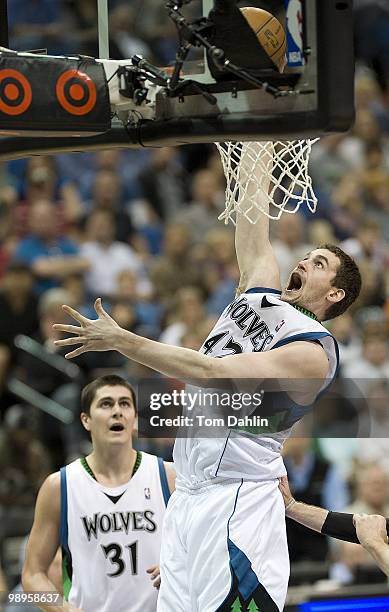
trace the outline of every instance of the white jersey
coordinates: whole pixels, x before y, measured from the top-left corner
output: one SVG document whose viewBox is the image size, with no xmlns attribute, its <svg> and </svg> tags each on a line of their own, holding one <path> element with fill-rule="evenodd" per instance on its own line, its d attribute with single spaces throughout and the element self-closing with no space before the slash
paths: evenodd
<svg viewBox="0 0 389 612">
<path fill-rule="evenodd" d="M 113 488 L 108 488 L 97 482 L 79 459 L 61 469 L 61 542 L 64 558 L 64 593 L 69 602 L 85 612 L 155 612 L 158 593 L 146 571 L 150 567 L 159 563 L 161 540 L 161 528 L 169 493 L 167 479 L 162 459 L 146 453 L 141 453 L 141 463 L 134 475 L 126 484 Z"/>
<path fill-rule="evenodd" d="M 258 435 L 236 429 L 229 429 L 223 438 L 207 438 L 195 436 L 176 438 L 173 456 L 177 475 L 176 488 L 193 488 L 227 479 L 245 479 L 257 481 L 265 481 L 280 477 L 286 473 L 281 454 L 282 444 L 289 434 L 291 426 L 306 414 L 308 408 L 295 403 L 285 394 L 277 394 L 277 406 L 278 422 L 275 434 L 269 435 L 264 434 Z M 319 392 L 323 392 L 334 378 L 338 367 L 338 350 L 336 341 L 322 324 L 280 299 L 281 292 L 273 289 L 263 288 L 253 288 L 240 295 L 226 308 L 199 351 L 213 357 L 220 357 L 245 352 L 262 352 L 271 350 L 295 341 L 315 341 L 320 343 L 326 352 L 329 363 L 328 377 Z M 197 387 L 187 387 L 187 391 L 195 391 Z M 190 412 L 193 418 L 196 408 Z M 204 413 L 204 407 L 196 411 Z"/>
</svg>

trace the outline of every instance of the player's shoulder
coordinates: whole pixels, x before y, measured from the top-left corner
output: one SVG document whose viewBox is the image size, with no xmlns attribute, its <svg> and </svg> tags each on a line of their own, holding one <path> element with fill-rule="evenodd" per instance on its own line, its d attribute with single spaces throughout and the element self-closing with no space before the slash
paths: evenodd
<svg viewBox="0 0 389 612">
<path fill-rule="evenodd" d="M 48 475 L 41 485 L 39 492 L 39 499 L 40 505 L 44 507 L 49 508 L 54 512 L 59 510 L 60 506 L 61 494 L 61 483 L 60 472 L 58 471 Z"/>
<path fill-rule="evenodd" d="M 170 464 L 158 455 L 146 452 L 142 450 L 137 452 L 140 454 L 141 460 L 141 465 L 152 465 L 159 468 L 163 466 L 167 466 L 172 464 Z"/>
<path fill-rule="evenodd" d="M 53 492 L 58 491 L 59 493 L 60 487 L 60 471 L 56 471 L 56 472 L 49 474 L 46 478 L 42 485 L 42 487 L 44 486 L 49 490 Z"/>
<path fill-rule="evenodd" d="M 138 457 L 139 455 L 141 459 L 141 463 L 151 462 L 153 463 L 158 462 L 159 458 L 159 456 L 152 453 L 149 453 L 143 450 L 141 451 L 137 451 Z"/>
<path fill-rule="evenodd" d="M 174 492 L 175 486 L 175 482 L 176 474 L 173 463 L 165 460 L 157 455 L 146 453 L 142 450 L 142 462 L 145 455 L 146 461 L 150 462 L 149 465 L 153 464 L 157 468 L 159 472 L 159 476 L 163 482 L 164 479 L 164 473 L 165 473 L 170 493 Z"/>
</svg>

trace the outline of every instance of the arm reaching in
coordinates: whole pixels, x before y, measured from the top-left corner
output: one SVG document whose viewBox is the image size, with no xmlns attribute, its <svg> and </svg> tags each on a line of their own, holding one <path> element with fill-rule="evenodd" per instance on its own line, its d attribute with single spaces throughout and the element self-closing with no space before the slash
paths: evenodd
<svg viewBox="0 0 389 612">
<path fill-rule="evenodd" d="M 343 513 L 330 512 L 322 508 L 304 504 L 295 500 L 291 493 L 287 477 L 280 478 L 279 488 L 284 499 L 286 516 L 291 519 L 313 530 L 337 539 L 362 545 L 373 557 L 381 569 L 389 576 L 389 548 L 388 544 L 389 520 L 377 515 L 355 515 Z"/>
<path fill-rule="evenodd" d="M 288 479 L 287 476 L 280 478 L 279 487 L 283 497 L 285 505 L 285 512 L 287 517 L 317 532 L 322 533 L 322 528 L 329 513 L 328 510 L 313 506 L 310 506 L 300 502 L 296 501 L 293 497 L 289 486 Z"/>
</svg>

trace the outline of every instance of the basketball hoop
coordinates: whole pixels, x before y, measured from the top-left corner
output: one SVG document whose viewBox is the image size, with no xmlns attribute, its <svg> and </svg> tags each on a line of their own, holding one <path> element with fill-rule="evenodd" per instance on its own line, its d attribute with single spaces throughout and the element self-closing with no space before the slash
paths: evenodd
<svg viewBox="0 0 389 612">
<path fill-rule="evenodd" d="M 311 177 L 308 172 L 309 157 L 313 144 L 320 139 L 312 139 L 285 141 L 253 142 L 235 142 L 215 143 L 220 153 L 227 184 L 225 209 L 218 219 L 227 223 L 231 221 L 236 224 L 236 214 L 242 214 L 251 224 L 256 224 L 263 214 L 272 219 L 278 220 L 283 213 L 294 214 L 299 210 L 301 205 L 306 205 L 312 214 L 316 212 L 317 200 L 313 190 Z"/>
</svg>

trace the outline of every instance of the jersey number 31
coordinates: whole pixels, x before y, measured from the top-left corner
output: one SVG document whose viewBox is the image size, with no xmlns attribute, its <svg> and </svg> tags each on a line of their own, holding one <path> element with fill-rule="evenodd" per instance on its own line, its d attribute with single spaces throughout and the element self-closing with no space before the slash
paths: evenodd
<svg viewBox="0 0 389 612">
<path fill-rule="evenodd" d="M 121 575 L 126 570 L 126 564 L 123 558 L 123 547 L 117 543 L 113 543 L 108 545 L 101 545 L 103 551 L 106 558 L 116 567 L 114 571 L 106 574 L 110 577 L 116 577 Z M 138 541 L 136 541 L 131 544 L 126 545 L 125 548 L 128 549 L 130 570 L 133 575 L 138 574 L 138 546 L 137 548 Z"/>
</svg>

